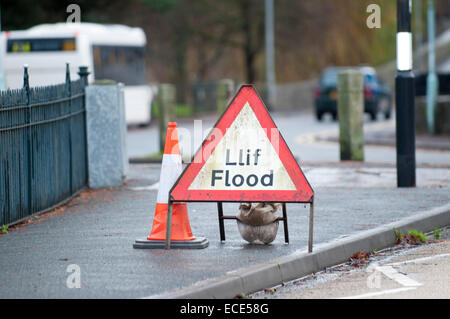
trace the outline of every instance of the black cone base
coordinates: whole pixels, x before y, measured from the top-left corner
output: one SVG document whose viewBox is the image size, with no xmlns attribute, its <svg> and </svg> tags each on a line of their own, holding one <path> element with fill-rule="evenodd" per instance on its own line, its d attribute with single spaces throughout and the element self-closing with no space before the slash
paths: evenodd
<svg viewBox="0 0 450 319">
<path fill-rule="evenodd" d="M 198 237 L 194 239 L 187 241 L 170 241 L 170 248 L 177 249 L 203 249 L 208 247 L 209 243 L 208 239 L 204 237 Z M 133 248 L 144 249 L 165 249 L 165 240 L 155 240 L 141 239 L 137 239 L 133 245 Z"/>
</svg>

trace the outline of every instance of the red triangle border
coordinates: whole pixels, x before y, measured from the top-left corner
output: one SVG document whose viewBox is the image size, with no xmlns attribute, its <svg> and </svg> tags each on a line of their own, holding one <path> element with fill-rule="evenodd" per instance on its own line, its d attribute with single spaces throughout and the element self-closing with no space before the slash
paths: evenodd
<svg viewBox="0 0 450 319">
<path fill-rule="evenodd" d="M 175 183 L 170 192 L 170 199 L 174 202 L 201 202 L 205 201 L 220 202 L 283 202 L 312 203 L 314 192 L 293 155 L 275 124 L 263 102 L 252 85 L 242 85 L 228 107 L 219 119 L 210 133 L 207 138 L 203 141 L 202 145 L 195 155 L 192 161 L 184 170 Z M 297 189 L 294 190 L 189 190 L 189 187 L 216 147 L 236 118 L 246 103 L 248 102 L 262 127 L 266 130 L 269 141 L 273 144 L 271 130 L 274 129 L 278 130 L 279 134 L 275 134 L 280 138 L 278 142 L 279 146 L 275 148 L 282 163 Z M 208 158 L 201 159 L 206 147 L 211 149 Z M 218 129 L 222 134 L 217 140 L 213 134 L 214 128 Z"/>
</svg>

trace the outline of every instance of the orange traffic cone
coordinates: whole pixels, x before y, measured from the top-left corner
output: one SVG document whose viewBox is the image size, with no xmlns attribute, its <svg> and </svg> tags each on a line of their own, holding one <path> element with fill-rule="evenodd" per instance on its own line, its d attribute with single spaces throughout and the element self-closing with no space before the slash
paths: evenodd
<svg viewBox="0 0 450 319">
<path fill-rule="evenodd" d="M 165 247 L 165 243 L 167 227 L 168 199 L 170 190 L 182 171 L 182 161 L 178 141 L 178 134 L 175 122 L 169 122 L 160 175 L 160 181 L 155 212 L 152 229 L 150 234 L 146 240 L 137 240 L 133 246 L 135 248 L 161 248 Z M 208 239 L 201 237 L 197 238 L 193 236 L 189 221 L 187 207 L 186 203 L 173 203 L 172 209 L 171 242 L 171 247 L 176 248 L 206 248 L 208 245 Z"/>
</svg>

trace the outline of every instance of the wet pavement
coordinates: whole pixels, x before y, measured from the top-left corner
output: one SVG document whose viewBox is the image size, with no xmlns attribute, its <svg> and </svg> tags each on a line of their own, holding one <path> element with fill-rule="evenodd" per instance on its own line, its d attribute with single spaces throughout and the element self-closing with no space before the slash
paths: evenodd
<svg viewBox="0 0 450 319">
<path fill-rule="evenodd" d="M 139 298 L 158 294 L 191 285 L 198 281 L 222 275 L 226 272 L 300 251 L 305 251 L 307 245 L 309 208 L 299 204 L 288 204 L 290 244 L 284 244 L 283 229 L 280 224 L 277 239 L 270 245 L 250 245 L 240 237 L 235 221 L 225 221 L 226 242 L 220 243 L 216 203 L 188 203 L 190 222 L 194 235 L 208 237 L 210 247 L 200 250 L 141 250 L 131 248 L 135 239 L 145 237 L 150 232 L 155 206 L 160 165 L 132 165 L 125 185 L 119 188 L 84 192 L 64 207 L 36 218 L 27 225 L 11 229 L 7 235 L 0 235 L 0 298 Z M 396 189 L 394 169 L 389 167 L 379 168 L 368 165 L 351 163 L 331 166 L 304 166 L 303 170 L 315 190 L 315 245 L 410 216 L 427 209 L 442 206 L 450 201 L 450 182 L 448 170 L 431 168 L 418 170 L 419 187 L 412 189 Z M 66 283 L 70 275 L 70 264 L 79 266 L 81 288 L 68 288 Z M 237 214 L 238 204 L 224 204 L 225 215 Z"/>
<path fill-rule="evenodd" d="M 199 281 L 219 276 L 227 272 L 307 249 L 309 208 L 301 204 L 287 204 L 290 244 L 284 244 L 283 228 L 280 224 L 277 237 L 271 245 L 250 245 L 241 238 L 234 220 L 225 220 L 226 242 L 220 243 L 216 203 L 188 203 L 189 217 L 194 235 L 209 238 L 209 248 L 199 250 L 141 250 L 132 248 L 134 240 L 147 237 L 151 229 L 158 187 L 160 165 L 131 165 L 126 183 L 119 188 L 85 191 L 64 206 L 46 214 L 31 218 L 28 224 L 10 229 L 8 234 L 0 235 L 0 298 L 137 298 L 160 294 L 193 284 Z M 417 188 L 396 188 L 395 148 L 388 146 L 365 146 L 365 163 L 339 162 L 339 147 L 338 143 L 318 141 L 317 137 L 337 135 L 337 122 L 315 122 L 311 114 L 303 113 L 288 114 L 275 114 L 274 118 L 286 141 L 315 191 L 315 221 L 314 243 L 319 244 L 395 221 L 450 202 L 450 152 L 443 150 L 417 150 Z M 157 151 L 157 129 L 152 126 L 143 130 L 130 130 L 127 141 L 130 156 L 144 156 Z M 365 124 L 369 131 L 375 132 L 392 127 L 392 120 Z M 73 267 L 79 270 L 80 288 L 68 288 L 67 280 L 71 278 Z M 238 204 L 224 204 L 224 215 L 235 215 L 238 211 Z M 214 123 L 215 117 L 206 118 L 202 128 L 205 134 Z M 193 131 L 193 120 L 179 124 L 189 132 Z M 203 138 L 193 136 L 192 153 Z M 189 153 L 189 148 L 182 147 L 187 143 L 180 141 L 183 151 Z"/>
</svg>

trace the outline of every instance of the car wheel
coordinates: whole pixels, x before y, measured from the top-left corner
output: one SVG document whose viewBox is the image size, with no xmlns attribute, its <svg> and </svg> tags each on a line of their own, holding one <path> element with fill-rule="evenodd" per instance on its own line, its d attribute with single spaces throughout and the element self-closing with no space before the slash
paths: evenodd
<svg viewBox="0 0 450 319">
<path fill-rule="evenodd" d="M 338 117 L 337 112 L 333 112 L 332 115 L 333 121 L 337 121 L 338 119 Z"/>
<path fill-rule="evenodd" d="M 323 119 L 323 112 L 317 111 L 316 113 L 316 117 L 318 121 L 322 121 Z"/>
<path fill-rule="evenodd" d="M 384 118 L 388 120 L 391 116 L 391 102 L 389 98 L 387 97 L 381 98 L 378 104 L 378 110 L 379 110 L 384 114 Z"/>
</svg>

